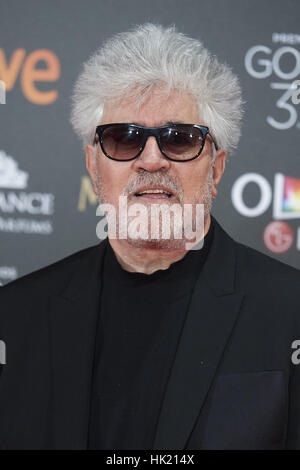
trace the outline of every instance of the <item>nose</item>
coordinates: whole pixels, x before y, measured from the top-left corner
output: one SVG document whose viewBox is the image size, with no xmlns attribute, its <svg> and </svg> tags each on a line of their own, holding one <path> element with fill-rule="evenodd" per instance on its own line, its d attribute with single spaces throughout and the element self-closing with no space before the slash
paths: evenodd
<svg viewBox="0 0 300 470">
<path fill-rule="evenodd" d="M 137 171 L 143 169 L 150 172 L 154 172 L 160 169 L 169 169 L 171 163 L 161 152 L 155 137 L 150 135 L 147 140 L 145 147 L 143 151 L 139 156 L 139 157 L 133 160 L 133 166 Z"/>
</svg>

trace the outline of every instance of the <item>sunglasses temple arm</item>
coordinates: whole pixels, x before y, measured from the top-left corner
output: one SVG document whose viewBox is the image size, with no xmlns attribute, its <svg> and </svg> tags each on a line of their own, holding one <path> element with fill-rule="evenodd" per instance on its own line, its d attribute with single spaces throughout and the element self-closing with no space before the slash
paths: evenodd
<svg viewBox="0 0 300 470">
<path fill-rule="evenodd" d="M 99 137 L 97 133 L 96 133 L 94 137 L 93 144 L 93 145 L 97 145 L 99 142 Z"/>
<path fill-rule="evenodd" d="M 214 137 L 213 136 L 210 132 L 208 132 L 212 140 L 217 151 L 219 150 L 219 148 Z"/>
</svg>

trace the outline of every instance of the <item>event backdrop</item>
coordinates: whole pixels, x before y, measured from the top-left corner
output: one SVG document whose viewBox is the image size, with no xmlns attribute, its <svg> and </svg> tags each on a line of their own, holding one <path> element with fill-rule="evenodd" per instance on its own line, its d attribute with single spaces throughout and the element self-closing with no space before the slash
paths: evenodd
<svg viewBox="0 0 300 470">
<path fill-rule="evenodd" d="M 96 237 L 96 201 L 87 172 L 81 143 L 73 133 L 69 120 L 72 88 L 84 62 L 109 36 L 148 21 L 169 25 L 175 23 L 179 31 L 201 40 L 208 49 L 222 61 L 227 63 L 239 77 L 246 103 L 242 134 L 238 149 L 228 157 L 226 169 L 212 212 L 228 233 L 241 242 L 300 269 L 300 106 L 295 81 L 300 79 L 300 0 L 294 0 L 66 0 L 0 0 L 0 78 L 6 85 L 0 87 L 0 280 L 3 284 L 100 241 Z"/>
</svg>

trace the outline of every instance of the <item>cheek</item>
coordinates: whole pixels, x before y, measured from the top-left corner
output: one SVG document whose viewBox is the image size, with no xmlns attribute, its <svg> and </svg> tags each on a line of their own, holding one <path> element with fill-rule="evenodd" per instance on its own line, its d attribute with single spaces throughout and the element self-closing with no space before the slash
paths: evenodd
<svg viewBox="0 0 300 470">
<path fill-rule="evenodd" d="M 188 204 L 189 203 L 193 204 L 198 198 L 203 196 L 203 194 L 207 189 L 207 184 L 209 175 L 210 167 L 210 159 L 204 159 L 200 162 L 195 163 L 188 168 L 185 168 L 184 171 L 179 172 L 179 176 L 184 193 L 184 203 Z"/>
<path fill-rule="evenodd" d="M 184 191 L 185 194 L 192 197 L 195 192 L 199 191 L 199 189 L 205 182 L 207 178 L 208 174 L 208 170 L 207 169 L 207 173 L 204 168 L 200 168 L 199 166 L 195 166 L 190 170 L 192 171 L 184 172 L 181 176 L 181 181 Z"/>
<path fill-rule="evenodd" d="M 117 167 L 118 162 L 114 163 L 112 160 L 112 162 L 100 161 L 99 164 L 99 172 L 102 184 L 106 191 L 108 195 L 110 195 L 114 199 L 118 197 L 128 182 L 129 175 L 127 169 L 121 167 Z M 119 164 L 122 165 L 122 163 Z"/>
</svg>

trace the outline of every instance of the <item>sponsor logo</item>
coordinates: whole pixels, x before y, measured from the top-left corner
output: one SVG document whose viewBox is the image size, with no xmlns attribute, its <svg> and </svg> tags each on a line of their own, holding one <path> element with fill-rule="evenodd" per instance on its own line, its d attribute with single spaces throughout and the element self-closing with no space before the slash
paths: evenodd
<svg viewBox="0 0 300 470">
<path fill-rule="evenodd" d="M 0 151 L 0 188 L 8 188 L 25 189 L 27 186 L 28 177 L 28 173 L 19 169 L 17 163 L 11 156 L 7 155 L 4 151 Z"/>
<path fill-rule="evenodd" d="M 41 91 L 36 87 L 36 83 L 41 82 L 56 82 L 60 76 L 60 63 L 58 58 L 54 52 L 44 49 L 39 49 L 27 54 L 25 49 L 22 48 L 14 50 L 9 60 L 7 59 L 4 50 L 0 48 L 0 78 L 5 84 L 6 93 L 10 91 L 14 88 L 18 76 L 20 76 L 20 87 L 26 99 L 32 103 L 38 105 L 48 105 L 57 100 L 58 94 L 57 90 L 53 89 L 46 91 Z M 37 66 L 40 61 L 44 63 L 44 68 L 38 68 Z"/>
<path fill-rule="evenodd" d="M 87 207 L 87 203 L 88 203 L 94 207 L 97 203 L 98 199 L 96 194 L 94 193 L 92 183 L 89 177 L 90 176 L 85 175 L 81 177 L 81 181 L 79 195 L 78 203 L 77 208 L 79 212 L 82 212 L 86 211 Z"/>
<path fill-rule="evenodd" d="M 247 173 L 240 176 L 233 185 L 231 195 L 232 203 L 237 212 L 246 217 L 258 217 L 264 214 L 270 207 L 273 200 L 272 210 L 272 214 L 274 221 L 269 223 L 266 227 L 263 234 L 263 239 L 266 247 L 271 251 L 275 253 L 283 253 L 289 250 L 293 245 L 296 238 L 296 249 L 300 251 L 300 226 L 295 235 L 293 229 L 283 220 L 300 219 L 300 179 L 278 173 L 274 174 L 274 183 L 273 188 L 267 179 L 263 176 L 257 173 Z M 245 193 L 246 189 L 249 184 L 254 184 L 258 189 L 259 193 L 259 197 L 257 202 L 254 206 L 250 206 L 245 199 Z"/>
<path fill-rule="evenodd" d="M 263 237 L 265 245 L 271 252 L 276 253 L 283 253 L 289 250 L 292 246 L 294 239 L 294 234 L 292 229 L 287 223 L 279 221 L 273 221 L 268 224 L 264 230 Z"/>
<path fill-rule="evenodd" d="M 19 214 L 33 216 L 51 216 L 54 212 L 54 195 L 51 193 L 29 192 L 20 190 L 27 189 L 29 176 L 27 172 L 19 168 L 17 162 L 13 157 L 8 155 L 3 150 L 0 151 L 0 214 Z M 52 221 L 51 219 L 40 220 L 40 219 L 13 217 L 0 217 L 0 232 L 20 233 L 49 235 L 53 232 Z M 1 191 L 2 187 L 5 191 Z"/>
<path fill-rule="evenodd" d="M 280 94 L 275 104 L 278 110 L 267 116 L 266 120 L 269 125 L 275 129 L 284 130 L 294 127 L 300 129 L 300 123 L 298 120 L 298 114 L 295 105 L 299 95 L 299 91 L 295 89 L 300 73 L 300 52 L 293 44 L 299 44 L 298 39 L 299 35 L 291 35 L 274 33 L 272 36 L 273 47 L 262 44 L 252 46 L 246 53 L 244 61 L 245 68 L 249 75 L 255 79 L 268 79 L 275 76 L 275 80 L 270 81 L 270 88 Z M 280 120 L 274 117 L 274 113 L 278 116 L 280 116 Z"/>
<path fill-rule="evenodd" d="M 273 196 L 273 218 L 277 220 L 282 219 L 293 219 L 300 218 L 300 179 L 284 175 L 280 173 L 276 173 L 274 179 L 274 192 L 269 182 L 265 177 L 257 173 L 247 173 L 240 176 L 233 185 L 231 195 L 233 205 L 239 213 L 247 217 L 258 217 L 268 210 L 272 202 L 272 194 Z M 255 206 L 249 207 L 245 201 L 244 194 L 246 188 L 250 184 L 255 184 L 259 191 L 259 200 Z"/>
</svg>

